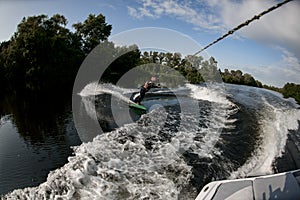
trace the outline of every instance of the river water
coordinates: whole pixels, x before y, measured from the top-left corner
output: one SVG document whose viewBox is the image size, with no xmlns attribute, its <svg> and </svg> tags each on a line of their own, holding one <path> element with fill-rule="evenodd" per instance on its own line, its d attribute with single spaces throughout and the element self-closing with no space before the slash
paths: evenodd
<svg viewBox="0 0 300 200">
<path fill-rule="evenodd" d="M 0 190 L 0 194 L 5 194 L 15 189 L 38 185 L 46 180 L 48 172 L 62 166 L 67 162 L 67 158 L 72 155 L 73 151 L 70 147 L 81 143 L 74 126 L 72 118 L 71 105 L 60 96 L 50 99 L 44 97 L 34 98 L 23 95 L 18 96 L 12 95 L 7 97 L 0 102 Z"/>
<path fill-rule="evenodd" d="M 143 104 L 148 110 L 147 114 L 138 116 L 128 108 L 127 99 L 135 89 L 127 89 L 109 84 L 90 83 L 75 97 L 79 113 L 87 119 L 98 123 L 99 131 L 91 133 L 86 121 L 77 118 L 74 126 L 71 110 L 67 109 L 54 117 L 56 126 L 49 135 L 45 136 L 41 142 L 31 142 L 23 136 L 26 126 L 22 132 L 14 119 L 15 115 L 7 113 L 1 117 L 0 134 L 0 159 L 1 163 L 0 174 L 0 188 L 4 188 L 0 193 L 4 194 L 16 188 L 28 188 L 16 190 L 2 197 L 3 199 L 21 197 L 53 199 L 60 197 L 66 199 L 194 199 L 205 184 L 213 180 L 228 179 L 269 174 L 300 168 L 300 111 L 297 104 L 291 99 L 284 99 L 279 93 L 252 87 L 225 84 L 197 85 L 187 84 L 178 88 L 166 88 L 153 90 L 146 94 Z M 42 172 L 48 173 L 47 180 Z M 26 182 L 28 178 L 37 181 Z M 82 145 L 78 138 L 82 140 Z"/>
</svg>

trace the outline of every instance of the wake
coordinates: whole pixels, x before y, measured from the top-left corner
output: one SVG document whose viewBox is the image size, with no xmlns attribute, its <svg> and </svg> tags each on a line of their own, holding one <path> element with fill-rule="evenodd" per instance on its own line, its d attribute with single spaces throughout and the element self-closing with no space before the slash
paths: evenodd
<svg viewBox="0 0 300 200">
<path fill-rule="evenodd" d="M 298 107 L 292 99 L 285 99 L 278 93 L 271 91 L 255 88 L 245 87 L 246 92 L 235 94 L 234 98 L 240 102 L 242 102 L 246 105 L 248 109 L 254 109 L 258 119 L 257 124 L 259 128 L 260 140 L 257 141 L 257 146 L 252 155 L 245 164 L 240 167 L 235 171 L 231 173 L 230 179 L 240 178 L 241 177 L 265 175 L 274 173 L 274 163 L 275 159 L 281 157 L 284 153 L 288 136 L 290 134 L 290 130 L 298 130 L 298 120 L 300 120 L 300 113 L 299 109 L 295 109 Z M 238 86 L 232 86 L 233 88 Z"/>
<path fill-rule="evenodd" d="M 300 112 L 280 97 L 275 97 L 258 89 L 228 85 L 222 86 L 218 85 L 208 87 L 188 84 L 183 87 L 164 91 L 154 91 L 146 98 L 144 103 L 149 107 L 156 107 L 136 121 L 124 124 L 120 119 L 119 127 L 112 131 L 99 134 L 91 141 L 74 148 L 74 156 L 68 158 L 68 162 L 63 167 L 49 173 L 47 181 L 36 187 L 14 191 L 3 198 L 38 199 L 70 199 L 74 198 L 87 199 L 141 199 L 145 198 L 154 199 L 193 199 L 197 194 L 196 187 L 215 178 L 234 178 L 256 174 L 272 173 L 272 165 L 275 158 L 283 154 L 289 129 L 296 129 L 300 118 Z M 220 144 L 230 143 L 230 137 L 222 137 L 223 129 L 227 129 L 229 134 L 242 132 L 246 130 L 237 130 L 236 123 L 238 123 L 236 116 L 240 109 L 234 102 L 245 105 L 259 119 L 256 124 L 259 128 L 259 137 L 252 153 L 245 162 L 236 168 L 231 167 L 235 164 L 223 154 L 225 150 Z M 109 84 L 90 83 L 78 94 L 82 97 L 83 111 L 94 120 L 108 118 L 105 114 L 95 110 L 95 100 L 91 97 L 108 94 L 114 97 L 116 102 L 103 109 L 111 109 L 113 114 L 113 106 L 118 107 L 115 112 L 118 117 L 128 116 L 121 112 L 128 112 L 128 105 L 124 103 L 124 109 L 119 106 L 118 101 L 128 102 L 128 96 L 138 89 L 128 89 Z M 191 184 L 197 177 L 199 185 Z M 116 116 L 112 119 L 119 122 Z M 175 96 L 170 96 L 171 92 Z"/>
<path fill-rule="evenodd" d="M 81 92 L 77 94 L 81 96 L 81 97 L 85 97 L 94 96 L 102 94 L 109 94 L 125 102 L 128 102 L 129 100 L 128 94 L 129 95 L 134 92 L 136 92 L 139 90 L 137 89 L 128 89 L 119 87 L 115 85 L 109 83 L 103 84 L 98 84 L 96 81 L 85 86 Z"/>
</svg>

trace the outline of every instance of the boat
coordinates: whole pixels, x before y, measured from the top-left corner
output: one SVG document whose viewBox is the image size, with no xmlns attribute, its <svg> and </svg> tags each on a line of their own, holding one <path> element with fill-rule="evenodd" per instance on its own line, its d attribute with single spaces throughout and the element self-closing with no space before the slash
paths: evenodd
<svg viewBox="0 0 300 200">
<path fill-rule="evenodd" d="M 204 186 L 196 198 L 196 200 L 261 200 L 278 200 L 282 199 L 287 200 L 300 200 L 300 169 L 296 170 L 277 174 L 246 178 L 243 179 L 229 180 L 214 181 Z"/>
</svg>

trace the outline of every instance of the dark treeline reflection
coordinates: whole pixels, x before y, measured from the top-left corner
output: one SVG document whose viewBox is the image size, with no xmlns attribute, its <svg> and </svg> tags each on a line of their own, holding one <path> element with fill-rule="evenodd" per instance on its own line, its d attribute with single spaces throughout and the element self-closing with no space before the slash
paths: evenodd
<svg viewBox="0 0 300 200">
<path fill-rule="evenodd" d="M 58 93 L 49 93 L 48 95 L 22 91 L 19 90 L 5 95 L 0 100 L 0 116 L 1 118 L 0 125 L 0 195 L 5 194 L 15 189 L 36 186 L 46 181 L 49 172 L 61 167 L 67 162 L 67 158 L 73 154 L 72 146 L 76 146 L 81 144 L 81 142 L 74 125 L 71 108 L 71 96 L 68 91 L 64 94 Z"/>
<path fill-rule="evenodd" d="M 73 124 L 71 108 L 71 96 L 60 94 L 45 95 L 39 94 L 27 93 L 23 91 L 13 92 L 15 93 L 6 94 L 0 101 L 0 116 L 8 115 L 12 115 L 12 122 L 16 127 L 20 136 L 26 141 L 28 141 L 33 145 L 37 144 L 42 143 L 49 137 L 58 136 L 62 136 L 66 134 L 77 134 Z M 65 137 L 60 137 L 58 142 L 61 142 L 67 138 Z M 75 144 L 80 144 L 79 137 L 78 140 Z"/>
</svg>

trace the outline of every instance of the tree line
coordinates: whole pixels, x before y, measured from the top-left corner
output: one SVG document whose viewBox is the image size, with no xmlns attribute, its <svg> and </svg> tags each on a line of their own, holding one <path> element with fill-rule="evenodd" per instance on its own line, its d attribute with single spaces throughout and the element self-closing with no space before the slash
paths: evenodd
<svg viewBox="0 0 300 200">
<path fill-rule="evenodd" d="M 47 15 L 32 16 L 24 18 L 18 26 L 16 31 L 9 41 L 0 42 L 0 64 L 1 90 L 5 89 L 10 90 L 16 90 L 25 89 L 29 91 L 44 91 L 56 89 L 62 86 L 66 88 L 72 87 L 77 72 L 83 60 L 92 49 L 102 41 L 106 40 L 110 34 L 112 26 L 105 22 L 105 18 L 101 13 L 97 16 L 93 15 L 89 15 L 87 19 L 82 23 L 73 24 L 74 32 L 70 31 L 67 27 L 67 19 L 62 15 L 56 14 L 49 18 Z"/>
<path fill-rule="evenodd" d="M 298 104 L 300 105 L 300 86 L 299 84 L 291 83 L 286 83 L 282 88 L 274 87 L 275 86 L 264 85 L 262 86 L 266 89 L 272 90 L 280 93 L 286 98 L 287 98 L 291 97 L 295 99 Z"/>
<path fill-rule="evenodd" d="M 243 74 L 242 70 L 231 70 L 225 69 L 223 73 L 217 66 L 217 62 L 214 57 L 210 57 L 207 61 L 201 56 L 188 55 L 183 58 L 180 53 L 171 53 L 155 52 L 149 51 L 151 52 L 145 52 L 141 55 L 141 59 L 140 63 L 144 64 L 155 63 L 161 65 L 165 65 L 172 68 L 176 70 L 182 74 L 189 83 L 215 82 L 223 82 L 228 83 L 245 85 L 257 87 L 263 87 L 262 83 L 254 79 L 251 75 L 247 73 Z M 147 69 L 153 74 L 157 73 L 158 70 L 153 70 L 153 66 L 152 69 Z"/>
<path fill-rule="evenodd" d="M 240 70 L 230 70 L 226 69 L 223 71 L 217 67 L 217 62 L 215 58 L 211 57 L 207 60 L 200 56 L 189 55 L 183 58 L 180 53 L 171 53 L 155 52 L 149 51 L 151 52 L 144 52 L 141 57 L 141 64 L 153 63 L 157 63 L 161 65 L 166 65 L 180 72 L 185 78 L 189 83 L 215 82 L 219 82 L 221 81 L 226 83 L 244 85 L 255 87 L 263 88 L 276 91 L 282 94 L 285 98 L 292 97 L 300 104 L 300 85 L 293 83 L 286 83 L 282 88 L 278 88 L 273 86 L 263 85 L 260 81 L 256 80 L 253 76 L 248 73 L 244 73 Z M 153 68 L 147 69 L 150 73 L 150 74 L 154 74 L 160 71 L 152 67 Z"/>
<path fill-rule="evenodd" d="M 236 84 L 240 84 L 257 87 L 263 87 L 281 92 L 286 97 L 294 97 L 299 103 L 300 99 L 299 85 L 288 83 L 281 89 L 264 85 L 247 73 L 244 74 L 241 70 L 231 70 L 225 69 L 223 73 L 217 66 L 217 61 L 212 56 L 207 60 L 200 56 L 188 55 L 184 57 L 179 53 L 148 51 L 141 52 L 136 45 L 119 47 L 107 40 L 111 33 L 112 25 L 106 23 L 105 18 L 102 14 L 97 15 L 89 15 L 86 20 L 72 25 L 74 30 L 73 32 L 67 28 L 67 19 L 62 15 L 57 14 L 50 17 L 45 15 L 31 16 L 23 19 L 17 27 L 16 31 L 9 41 L 0 42 L 0 82 L 1 94 L 5 90 L 9 91 L 24 90 L 38 92 L 48 92 L 62 88 L 71 90 L 78 70 L 85 57 L 99 44 L 105 44 L 108 52 L 113 55 L 121 55 L 114 60 L 105 71 L 99 81 L 116 83 L 126 72 L 138 66 L 143 66 L 139 69 L 141 74 L 158 75 L 162 77 L 172 77 L 179 80 L 178 72 L 188 83 L 217 82 L 222 82 Z"/>
</svg>

